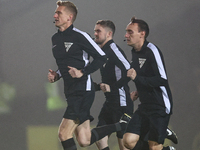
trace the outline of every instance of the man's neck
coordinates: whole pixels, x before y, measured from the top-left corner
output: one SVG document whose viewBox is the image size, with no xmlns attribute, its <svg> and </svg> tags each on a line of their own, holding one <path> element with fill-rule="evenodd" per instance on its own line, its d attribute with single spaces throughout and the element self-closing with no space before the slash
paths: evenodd
<svg viewBox="0 0 200 150">
<path fill-rule="evenodd" d="M 133 47 L 135 50 L 136 51 L 140 51 L 144 43 L 144 41 L 141 42 L 137 44 L 133 45 Z"/>
<path fill-rule="evenodd" d="M 112 40 L 112 38 L 107 38 L 101 45 L 99 45 L 101 49 L 108 41 Z"/>
<path fill-rule="evenodd" d="M 62 33 L 64 31 L 72 25 L 72 23 L 70 24 L 66 24 L 65 26 L 61 26 L 59 29 Z"/>
</svg>

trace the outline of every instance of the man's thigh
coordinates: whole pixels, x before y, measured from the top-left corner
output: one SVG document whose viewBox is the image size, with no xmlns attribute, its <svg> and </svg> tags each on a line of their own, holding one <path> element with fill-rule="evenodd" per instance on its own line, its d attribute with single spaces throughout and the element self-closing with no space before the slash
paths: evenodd
<svg viewBox="0 0 200 150">
<path fill-rule="evenodd" d="M 77 140 L 79 144 L 83 144 L 83 143 L 87 145 L 90 143 L 91 135 L 90 120 L 86 120 L 86 121 L 79 125 L 77 127 L 75 130 L 75 135 Z"/>
<path fill-rule="evenodd" d="M 77 92 L 67 97 L 68 106 L 65 113 L 63 117 L 67 119 L 76 120 L 78 120 L 80 124 L 81 124 L 87 120 L 89 119 L 93 120 L 90 114 L 90 109 L 94 100 L 94 95 L 95 95 L 94 91 L 87 91 L 89 92 L 84 91 L 82 92 Z"/>
<path fill-rule="evenodd" d="M 63 118 L 59 127 L 59 138 L 60 136 L 61 140 L 65 140 L 73 137 L 73 134 L 78 125 L 79 124 L 76 124 L 74 120 L 68 119 Z"/>
<path fill-rule="evenodd" d="M 149 121 L 147 117 L 140 112 L 140 110 L 137 110 L 133 115 L 130 121 L 126 130 L 127 131 L 125 132 L 141 135 L 139 136 L 144 135 L 148 132 L 149 128 Z"/>
<path fill-rule="evenodd" d="M 154 115 L 150 117 L 150 128 L 149 135 L 148 139 L 151 141 L 154 141 L 158 143 L 159 144 L 163 144 L 167 133 L 166 132 L 170 117 L 170 115 L 161 116 L 157 115 Z"/>
</svg>

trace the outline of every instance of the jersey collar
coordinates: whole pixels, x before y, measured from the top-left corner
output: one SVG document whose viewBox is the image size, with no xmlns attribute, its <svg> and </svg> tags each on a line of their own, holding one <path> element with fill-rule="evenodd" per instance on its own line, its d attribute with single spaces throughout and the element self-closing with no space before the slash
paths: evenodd
<svg viewBox="0 0 200 150">
<path fill-rule="evenodd" d="M 107 48 L 107 46 L 108 48 L 110 44 L 114 42 L 113 39 L 109 40 L 102 48 L 102 49 L 104 52 Z"/>
<path fill-rule="evenodd" d="M 62 31 L 61 32 L 58 28 L 58 33 L 69 34 L 72 30 L 74 26 L 73 25 L 73 24 L 69 26 L 66 30 Z"/>
</svg>

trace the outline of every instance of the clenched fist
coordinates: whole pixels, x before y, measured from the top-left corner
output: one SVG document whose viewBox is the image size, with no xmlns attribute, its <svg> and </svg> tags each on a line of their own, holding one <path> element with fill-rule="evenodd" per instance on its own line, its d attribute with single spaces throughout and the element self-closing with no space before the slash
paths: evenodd
<svg viewBox="0 0 200 150">
<path fill-rule="evenodd" d="M 100 85 L 101 90 L 105 93 L 106 92 L 110 92 L 111 90 L 110 91 L 110 86 L 108 84 L 102 83 Z"/>
<path fill-rule="evenodd" d="M 132 68 L 128 70 L 127 73 L 127 77 L 129 77 L 133 80 L 134 80 L 137 74 L 135 70 Z"/>
<path fill-rule="evenodd" d="M 68 66 L 69 70 L 70 71 L 68 71 L 70 75 L 74 78 L 81 78 L 83 76 L 83 72 L 82 74 L 81 70 L 79 70 L 73 67 Z"/>
</svg>

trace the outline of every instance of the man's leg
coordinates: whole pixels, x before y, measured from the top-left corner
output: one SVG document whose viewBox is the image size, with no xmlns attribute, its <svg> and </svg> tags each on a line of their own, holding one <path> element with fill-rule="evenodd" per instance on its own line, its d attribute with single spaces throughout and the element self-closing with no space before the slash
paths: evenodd
<svg viewBox="0 0 200 150">
<path fill-rule="evenodd" d="M 149 149 L 154 150 L 174 150 L 175 148 L 171 146 L 163 147 L 163 145 L 165 138 L 169 135 L 166 132 L 166 130 L 170 130 L 169 129 L 167 126 L 169 122 L 170 116 L 170 115 L 161 116 L 155 115 L 153 117 L 153 114 L 150 118 L 151 122 L 151 127 L 149 133 L 148 140 L 149 138 Z M 171 129 L 170 132 L 172 133 Z"/>
<path fill-rule="evenodd" d="M 149 149 L 152 150 L 174 150 L 176 149 L 172 146 L 163 147 L 163 145 L 162 144 L 158 144 L 158 143 L 153 141 L 149 141 Z"/>
<path fill-rule="evenodd" d="M 99 150 L 110 150 L 108 146 L 108 138 L 110 137 L 106 136 L 105 137 L 101 139 L 98 141 L 96 141 L 96 146 L 97 146 Z"/>
<path fill-rule="evenodd" d="M 158 142 L 153 141 L 149 141 L 149 149 L 152 150 L 162 150 L 163 149 L 163 145 L 161 144 L 156 143 Z"/>
<path fill-rule="evenodd" d="M 109 150 L 108 141 L 109 136 L 107 136 L 105 137 L 100 140 L 96 142 L 96 144 L 99 150 Z M 120 150 L 128 150 L 123 144 L 123 140 L 122 140 L 124 132 L 124 130 L 122 131 L 123 130 L 117 132 L 117 134 L 118 142 Z M 122 120 L 124 119 L 123 116 L 120 121 L 120 122 L 124 122 Z M 129 119 L 128 117 L 128 121 L 129 123 Z M 125 116 L 126 117 L 126 114 Z M 126 125 L 127 127 L 127 124 Z"/>
<path fill-rule="evenodd" d="M 119 138 L 118 139 L 119 149 L 122 150 L 129 150 L 124 146 L 123 142 L 123 139 Z"/>
<path fill-rule="evenodd" d="M 80 146 L 84 147 L 92 144 L 97 141 L 98 141 L 108 135 L 109 135 L 114 132 L 118 131 L 125 130 L 126 127 L 131 117 L 127 115 L 123 115 L 119 122 L 114 124 L 101 126 L 99 127 L 93 128 L 90 132 L 90 124 L 89 120 L 86 121 L 77 127 L 75 132 L 77 140 L 78 141 Z"/>
<path fill-rule="evenodd" d="M 150 150 L 148 142 L 141 140 L 140 139 L 132 150 Z M 168 147 L 163 147 L 162 150 L 177 150 L 172 146 L 166 146 Z"/>
<path fill-rule="evenodd" d="M 132 150 L 149 150 L 149 146 L 148 142 L 143 140 L 139 140 L 135 146 Z"/>
<path fill-rule="evenodd" d="M 131 150 L 150 150 L 149 147 L 149 145 L 147 141 L 139 139 L 137 143 L 133 149 Z M 176 149 L 172 146 L 166 146 L 168 147 L 163 147 L 163 149 L 161 150 L 174 150 Z"/>
<path fill-rule="evenodd" d="M 145 150 L 149 150 L 149 146 L 147 140 L 148 142 L 148 132 L 146 136 L 145 137 L 145 138 L 142 139 L 140 136 L 140 138 L 133 150 L 142 150 L 140 149 Z M 170 140 L 174 143 L 176 144 L 178 143 L 178 139 L 175 133 L 171 129 L 167 128 L 167 136 L 166 138 Z M 161 150 L 174 150 L 176 149 L 172 146 L 166 146 L 168 147 L 163 147 L 163 149 Z"/>
<path fill-rule="evenodd" d="M 107 125 L 102 126 L 94 128 L 93 130 L 92 128 L 91 134 L 92 132 L 91 137 L 91 141 L 90 145 L 106 136 L 111 134 L 111 133 L 119 131 L 124 130 L 126 129 L 127 125 L 131 118 L 129 115 L 125 114 L 124 114 L 118 123 Z"/>
<path fill-rule="evenodd" d="M 125 133 L 123 137 L 123 142 L 124 146 L 128 149 L 133 149 L 136 145 L 139 140 L 139 138 L 140 136 L 136 134 L 132 133 Z"/>
<path fill-rule="evenodd" d="M 81 124 L 76 128 L 75 133 L 76 138 L 79 145 L 82 147 L 88 146 L 90 144 L 91 134 L 90 124 L 90 120 L 87 120 Z"/>
<path fill-rule="evenodd" d="M 60 125 L 59 130 L 59 138 L 62 144 L 64 150 L 77 150 L 73 137 L 73 134 L 75 130 L 78 125 L 79 124 L 74 124 L 76 123 L 72 120 L 63 118 L 63 119 Z"/>
<path fill-rule="evenodd" d="M 118 141 L 119 149 L 122 150 L 128 150 L 124 145 L 123 141 L 123 137 L 126 130 L 124 130 L 122 131 L 116 132 L 116 136 Z"/>
</svg>

